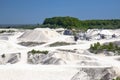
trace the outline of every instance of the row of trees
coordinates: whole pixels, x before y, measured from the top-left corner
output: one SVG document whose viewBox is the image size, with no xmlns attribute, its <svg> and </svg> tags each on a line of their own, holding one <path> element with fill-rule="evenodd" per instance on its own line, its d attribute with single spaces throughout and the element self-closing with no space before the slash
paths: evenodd
<svg viewBox="0 0 120 80">
<path fill-rule="evenodd" d="M 86 29 L 90 28 L 92 29 L 93 28 L 100 28 L 115 29 L 120 28 L 120 19 L 105 20 L 80 20 L 77 18 L 66 16 L 68 17 L 58 17 L 46 18 L 43 23 L 43 25 L 47 25 L 49 26 L 47 27 L 52 26 L 52 28 L 62 27 L 65 28 L 80 28 L 85 29 L 88 28 Z"/>
<path fill-rule="evenodd" d="M 99 29 L 103 28 L 110 29 L 116 29 L 120 28 L 120 19 L 105 20 L 79 20 L 78 18 L 66 16 L 67 17 L 58 17 L 46 18 L 43 22 L 43 24 L 39 24 L 35 25 L 37 24 L 32 25 L 34 24 L 22 25 L 0 25 L 1 28 L 6 28 L 4 27 L 9 28 L 22 28 L 26 29 L 30 28 L 28 29 L 33 29 L 38 27 L 42 27 L 46 28 L 45 27 L 53 28 L 57 28 L 64 27 L 62 28 L 74 29 L 72 28 L 77 29 L 86 29 L 84 30 L 88 29 L 99 28 Z"/>
<path fill-rule="evenodd" d="M 88 26 L 88 28 L 101 28 L 114 29 L 120 28 L 120 19 L 113 19 L 111 20 L 88 20 L 82 21 L 82 25 L 84 26 Z"/>
</svg>

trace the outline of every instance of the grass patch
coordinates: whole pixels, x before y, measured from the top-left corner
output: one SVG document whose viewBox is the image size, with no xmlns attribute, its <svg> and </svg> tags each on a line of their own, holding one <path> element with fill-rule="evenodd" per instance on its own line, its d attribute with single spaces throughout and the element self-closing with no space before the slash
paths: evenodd
<svg viewBox="0 0 120 80">
<path fill-rule="evenodd" d="M 63 46 L 68 45 L 72 45 L 76 43 L 72 43 L 62 42 L 56 42 L 54 43 L 49 45 L 50 47 Z"/>
<path fill-rule="evenodd" d="M 73 50 L 61 49 L 56 49 L 59 51 L 70 52 L 75 53 L 76 51 L 77 50 Z"/>
<path fill-rule="evenodd" d="M 30 47 L 31 47 L 44 44 L 44 42 L 39 43 L 37 42 L 19 42 L 21 43 L 17 43 L 23 46 Z"/>
</svg>

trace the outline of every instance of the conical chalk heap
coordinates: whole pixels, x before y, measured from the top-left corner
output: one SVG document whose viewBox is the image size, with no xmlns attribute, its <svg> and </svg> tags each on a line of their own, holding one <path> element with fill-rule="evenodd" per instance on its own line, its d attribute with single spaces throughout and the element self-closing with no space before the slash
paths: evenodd
<svg viewBox="0 0 120 80">
<path fill-rule="evenodd" d="M 61 34 L 58 33 L 54 30 L 47 28 L 35 28 L 37 29 L 26 31 L 24 34 L 23 32 L 23 36 L 22 34 L 18 39 L 21 41 L 28 42 L 47 42 L 59 36 Z"/>
</svg>

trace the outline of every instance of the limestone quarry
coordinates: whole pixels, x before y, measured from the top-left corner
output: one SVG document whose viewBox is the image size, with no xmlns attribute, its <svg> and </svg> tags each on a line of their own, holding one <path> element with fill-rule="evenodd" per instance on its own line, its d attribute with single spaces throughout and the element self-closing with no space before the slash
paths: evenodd
<svg viewBox="0 0 120 80">
<path fill-rule="evenodd" d="M 33 30 L 27 30 L 11 29 L 15 31 L 13 32 L 7 33 L 9 32 L 0 33 L 0 52 L 1 50 L 0 57 L 0 80 L 112 80 L 116 78 L 116 77 L 120 77 L 120 57 L 119 55 L 115 56 L 114 55 L 108 56 L 105 55 L 105 53 L 97 54 L 92 53 L 87 49 L 89 49 L 91 44 L 98 42 L 102 44 L 111 42 L 115 42 L 116 44 L 120 44 L 120 30 L 118 29 L 114 30 L 100 29 L 92 29 L 88 30 L 85 32 L 80 32 L 76 34 L 77 36 L 77 40 L 75 40 L 73 35 L 64 34 L 65 29 L 57 29 L 41 28 L 37 28 Z M 4 30 L 8 30 L 6 29 L 1 29 Z M 55 46 L 51 46 L 49 45 L 54 45 Z"/>
</svg>

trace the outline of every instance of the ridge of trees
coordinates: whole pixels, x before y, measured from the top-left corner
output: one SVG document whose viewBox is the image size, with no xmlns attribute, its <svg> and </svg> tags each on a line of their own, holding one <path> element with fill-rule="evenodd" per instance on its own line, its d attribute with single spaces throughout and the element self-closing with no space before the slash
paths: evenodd
<svg viewBox="0 0 120 80">
<path fill-rule="evenodd" d="M 81 29 L 85 30 L 90 29 L 95 29 L 93 28 L 100 29 L 102 28 L 107 29 L 116 29 L 120 28 L 120 19 L 114 19 L 108 20 L 110 19 L 102 20 L 98 19 L 94 20 L 79 20 L 78 18 L 67 16 L 63 17 L 59 17 L 45 18 L 45 19 L 42 24 L 30 24 L 16 25 L 11 24 L 13 25 L 0 25 L 0 28 L 12 28 L 27 29 L 42 28 L 47 28 L 45 27 L 54 28 L 60 28 L 75 29 Z"/>
<path fill-rule="evenodd" d="M 65 28 L 69 28 L 73 26 L 77 27 L 81 24 L 80 23 L 79 19 L 72 17 L 66 16 L 68 17 L 56 17 L 50 18 L 46 18 L 43 23 L 44 25 L 47 24 L 59 26 L 63 26 Z"/>
<path fill-rule="evenodd" d="M 77 18 L 67 16 L 65 17 L 58 17 L 46 18 L 43 23 L 44 27 L 56 28 L 61 27 L 71 29 L 72 28 L 79 29 L 77 28 L 82 29 L 89 29 L 87 28 L 91 29 L 95 28 L 102 29 L 100 28 L 111 29 L 116 29 L 120 28 L 120 19 L 116 19 L 106 20 L 80 20 Z"/>
</svg>

